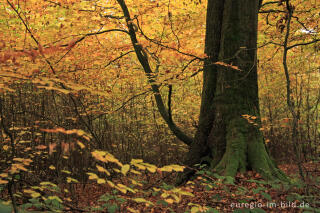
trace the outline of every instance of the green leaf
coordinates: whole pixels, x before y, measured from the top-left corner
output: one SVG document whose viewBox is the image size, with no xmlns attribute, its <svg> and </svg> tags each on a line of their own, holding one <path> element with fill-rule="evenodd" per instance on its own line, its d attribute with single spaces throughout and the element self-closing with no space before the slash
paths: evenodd
<svg viewBox="0 0 320 213">
<path fill-rule="evenodd" d="M 224 182 L 226 184 L 234 185 L 234 178 L 230 176 L 226 176 Z"/>
<path fill-rule="evenodd" d="M 218 213 L 220 212 L 216 209 L 210 208 L 212 207 L 207 207 L 208 209 L 204 212 L 207 213 Z"/>
<path fill-rule="evenodd" d="M 107 208 L 109 213 L 113 213 L 117 212 L 119 208 L 117 204 L 113 204 Z"/>
<path fill-rule="evenodd" d="M 250 213 L 250 209 L 237 209 L 232 212 L 234 213 Z"/>
<path fill-rule="evenodd" d="M 296 196 L 292 194 L 288 195 L 287 194 L 286 199 L 287 201 L 291 201 L 291 202 L 295 200 L 296 198 Z"/>
<path fill-rule="evenodd" d="M 224 179 L 226 177 L 222 176 L 221 176 L 216 173 L 212 175 L 218 179 Z"/>
<path fill-rule="evenodd" d="M 223 198 L 218 194 L 216 194 L 212 196 L 211 199 L 213 199 L 215 201 L 219 201 Z"/>
<path fill-rule="evenodd" d="M 264 191 L 266 189 L 262 187 L 258 187 L 258 188 L 252 190 L 254 194 L 258 194 L 260 191 Z"/>
<path fill-rule="evenodd" d="M 118 198 L 117 196 L 116 201 L 117 201 L 121 203 L 123 203 L 127 201 L 127 200 L 123 198 Z"/>
<path fill-rule="evenodd" d="M 259 193 L 265 198 L 270 201 L 272 200 L 271 196 L 269 194 L 262 191 Z"/>
<path fill-rule="evenodd" d="M 264 210 L 259 208 L 254 208 L 256 209 L 252 209 L 251 212 L 254 213 L 265 213 L 265 211 Z"/>
<path fill-rule="evenodd" d="M 163 189 L 168 190 L 172 190 L 170 189 L 176 188 L 174 186 L 166 184 L 167 183 L 163 183 L 163 187 L 162 185 Z"/>
<path fill-rule="evenodd" d="M 162 200 L 159 200 L 155 203 L 158 205 L 162 205 L 166 207 L 168 206 L 168 203 L 166 201 Z"/>
<path fill-rule="evenodd" d="M 109 194 L 107 193 L 101 196 L 100 197 L 98 201 L 102 201 L 106 202 L 110 200 L 111 198 L 112 200 L 112 196 Z"/>
<path fill-rule="evenodd" d="M 267 184 L 267 182 L 266 181 L 258 180 L 253 180 L 249 179 L 251 180 L 247 180 L 247 182 L 250 182 L 262 184 Z"/>
</svg>

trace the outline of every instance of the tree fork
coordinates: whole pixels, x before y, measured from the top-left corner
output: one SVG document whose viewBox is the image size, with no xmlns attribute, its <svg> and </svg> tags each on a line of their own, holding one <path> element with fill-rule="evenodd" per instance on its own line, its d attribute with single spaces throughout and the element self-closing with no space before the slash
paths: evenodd
<svg viewBox="0 0 320 213">
<path fill-rule="evenodd" d="M 279 179 L 277 180 L 288 181 L 287 177 L 278 169 L 267 153 L 262 134 L 259 129 L 260 119 L 257 77 L 257 60 L 256 56 L 257 48 L 257 33 L 258 11 L 262 1 L 242 0 L 235 1 L 231 0 L 221 0 L 219 1 L 209 0 L 207 10 L 207 19 L 205 51 L 211 60 L 211 64 L 207 62 L 204 66 L 203 81 L 203 89 L 201 109 L 199 120 L 199 128 L 195 136 L 194 143 L 190 146 L 190 150 L 186 157 L 185 164 L 190 167 L 200 163 L 205 158 L 211 158 L 210 165 L 213 170 L 223 175 L 233 177 L 239 172 L 244 172 L 248 170 L 254 170 L 261 174 L 265 179 L 270 180 Z M 187 169 L 184 174 L 178 178 L 178 183 L 185 183 L 194 172 L 192 169 Z M 248 122 L 242 115 L 252 116 L 256 120 L 254 125 Z M 231 66 L 220 66 L 218 67 L 213 65 L 213 61 L 220 61 Z"/>
</svg>

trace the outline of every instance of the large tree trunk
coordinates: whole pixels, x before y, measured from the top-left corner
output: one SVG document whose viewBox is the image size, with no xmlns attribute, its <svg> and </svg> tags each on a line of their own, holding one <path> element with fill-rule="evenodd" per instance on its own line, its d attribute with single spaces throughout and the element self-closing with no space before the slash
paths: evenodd
<svg viewBox="0 0 320 213">
<path fill-rule="evenodd" d="M 258 172 L 267 179 L 277 179 L 286 180 L 285 176 L 275 165 L 271 160 L 266 150 L 262 134 L 259 130 L 260 119 L 257 76 L 257 29 L 259 0 L 208 0 L 205 53 L 210 57 L 204 64 L 203 82 L 203 90 L 201 108 L 199 120 L 199 126 L 189 152 L 186 158 L 186 164 L 191 167 L 203 161 L 210 163 L 211 167 L 220 173 L 227 176 L 235 176 L 238 171 L 242 172 L 253 169 Z M 254 116 L 255 125 L 247 121 L 242 115 L 247 115 Z M 190 169 L 180 182 L 187 180 L 190 175 L 193 175 Z M 215 64 L 217 61 L 237 67 L 226 66 Z"/>
<path fill-rule="evenodd" d="M 260 173 L 267 179 L 277 179 L 286 180 L 286 176 L 279 170 L 271 160 L 266 150 L 262 135 L 258 128 L 260 119 L 257 78 L 257 36 L 258 8 L 262 1 L 258 0 L 208 0 L 205 52 L 209 57 L 204 64 L 202 100 L 198 129 L 194 138 L 187 136 L 173 121 L 171 116 L 170 107 L 166 108 L 157 85 L 152 77 L 152 70 L 147 57 L 138 41 L 129 11 L 124 0 L 117 0 L 122 9 L 127 25 L 129 35 L 138 59 L 149 79 L 160 114 L 177 137 L 190 146 L 185 164 L 191 167 L 204 161 L 208 163 L 217 171 L 227 176 L 235 176 L 238 171 L 242 172 L 251 169 Z M 193 170 L 187 169 L 178 182 L 183 183 L 193 174 Z M 255 116 L 257 125 L 253 125 L 246 120 L 243 115 Z"/>
</svg>

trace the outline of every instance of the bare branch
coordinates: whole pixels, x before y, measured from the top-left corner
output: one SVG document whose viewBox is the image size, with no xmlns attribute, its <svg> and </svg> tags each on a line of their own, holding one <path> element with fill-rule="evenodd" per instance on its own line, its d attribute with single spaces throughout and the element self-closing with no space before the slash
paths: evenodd
<svg viewBox="0 0 320 213">
<path fill-rule="evenodd" d="M 120 20 L 126 18 L 123 16 L 119 16 L 107 15 L 103 15 L 103 17 L 107 18 L 116 19 Z"/>
<path fill-rule="evenodd" d="M 271 9 L 269 10 L 260 10 L 259 13 L 284 13 L 287 11 L 279 10 L 275 10 Z"/>
<path fill-rule="evenodd" d="M 131 19 L 129 11 L 126 4 L 124 0 L 117 0 L 120 6 L 125 17 L 127 26 L 129 30 L 129 34 L 130 38 L 138 59 L 143 68 L 146 75 L 151 86 L 156 102 L 158 109 L 160 114 L 167 124 L 170 129 L 176 136 L 178 138 L 185 143 L 189 145 L 193 142 L 193 138 L 190 137 L 185 134 L 174 122 L 170 120 L 170 117 L 168 111 L 165 106 L 161 95 L 160 92 L 159 86 L 155 81 L 153 77 L 153 72 L 150 66 L 147 55 L 143 48 L 139 43 L 136 36 L 136 31 L 134 27 L 133 20 Z"/>
<path fill-rule="evenodd" d="M 57 64 L 72 50 L 72 49 L 75 45 L 85 39 L 86 37 L 99 35 L 102 34 L 112 32 L 122 32 L 128 34 L 129 34 L 129 32 L 125 30 L 119 29 L 110 29 L 108 30 L 104 30 L 86 34 L 74 42 L 71 47 L 70 47 L 70 45 L 71 44 L 65 44 L 60 46 L 63 47 L 68 47 L 68 46 L 71 48 L 69 48 L 67 52 L 58 60 L 54 63 Z"/>
<path fill-rule="evenodd" d="M 134 50 L 131 50 L 125 53 L 121 53 L 121 55 L 112 60 L 108 62 L 109 63 L 105 65 L 104 68 L 108 67 L 110 65 L 116 61 L 129 54 L 135 52 Z"/>
<path fill-rule="evenodd" d="M 157 45 L 167 49 L 173 50 L 183 55 L 195 58 L 198 60 L 202 61 L 206 59 L 204 58 L 202 58 L 192 54 L 183 52 L 180 50 L 176 48 L 165 45 L 159 41 L 155 39 L 153 39 L 147 36 L 143 31 L 140 26 L 139 21 L 137 21 L 138 29 L 139 29 L 139 33 L 149 41 Z"/>
<path fill-rule="evenodd" d="M 172 85 L 170 85 L 172 84 L 168 85 L 169 90 L 168 95 L 168 109 L 169 119 L 172 123 L 172 112 L 171 105 L 172 91 Z"/>
<path fill-rule="evenodd" d="M 278 1 L 270 1 L 272 2 L 268 2 L 261 4 L 260 8 L 261 8 L 267 5 L 273 4 L 277 4 L 280 2 Z"/>
<path fill-rule="evenodd" d="M 309 42 L 303 43 L 299 43 L 289 46 L 286 47 L 287 50 L 291 49 L 298 46 L 304 46 L 319 42 L 320 40 L 320 39 L 316 39 L 314 40 Z"/>
<path fill-rule="evenodd" d="M 148 90 L 146 91 L 145 91 L 141 93 L 135 95 L 131 97 L 127 100 L 125 102 L 124 101 L 122 105 L 112 112 L 116 112 L 123 108 L 125 105 L 134 99 L 145 94 L 146 94 L 152 90 Z"/>
<path fill-rule="evenodd" d="M 73 104 L 73 105 L 75 112 L 79 119 L 86 127 L 90 132 L 90 133 L 96 141 L 100 142 L 99 138 L 97 137 L 95 133 L 90 126 L 84 119 L 78 110 L 78 107 L 75 99 L 70 93 L 69 96 Z M 25 27 L 28 32 L 29 32 L 31 37 L 38 46 L 39 48 L 41 45 L 37 39 L 35 37 L 30 29 L 27 24 L 21 16 L 17 9 L 14 6 L 9 0 L 6 1 L 15 12 Z M 45 60 L 46 62 L 49 66 L 53 74 L 56 75 L 56 72 L 53 66 L 49 60 L 42 54 L 42 56 Z M 63 89 L 67 89 L 67 87 L 62 83 L 60 83 L 60 85 Z M 89 33 L 88 36 L 92 35 L 96 35 L 93 33 Z M 87 118 L 89 117 L 86 111 L 86 114 Z"/>
</svg>

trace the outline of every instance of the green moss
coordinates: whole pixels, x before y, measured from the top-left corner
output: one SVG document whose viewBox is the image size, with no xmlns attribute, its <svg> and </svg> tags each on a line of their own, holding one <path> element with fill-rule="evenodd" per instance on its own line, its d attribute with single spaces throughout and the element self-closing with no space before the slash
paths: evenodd
<svg viewBox="0 0 320 213">
<path fill-rule="evenodd" d="M 220 162 L 215 166 L 214 170 L 219 173 L 225 176 L 230 176 L 234 177 L 238 172 L 244 173 L 243 172 L 247 171 L 247 168 L 251 168 L 262 175 L 266 180 L 275 180 L 288 181 L 288 179 L 284 173 L 276 167 L 276 166 L 270 158 L 265 148 L 263 141 L 263 136 L 257 131 L 252 131 L 252 127 L 247 122 L 243 122 L 244 119 L 238 118 L 240 119 L 234 119 L 230 121 L 227 127 L 227 133 L 226 140 L 227 142 L 226 151 Z"/>
</svg>

